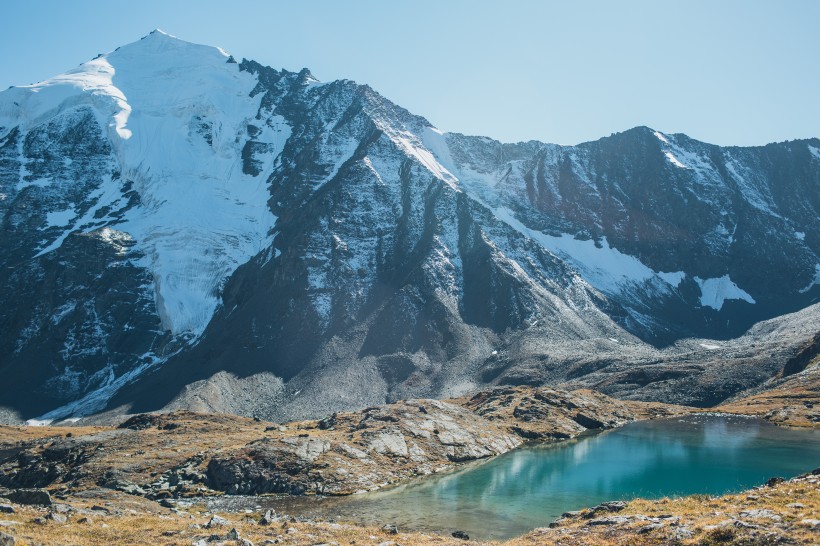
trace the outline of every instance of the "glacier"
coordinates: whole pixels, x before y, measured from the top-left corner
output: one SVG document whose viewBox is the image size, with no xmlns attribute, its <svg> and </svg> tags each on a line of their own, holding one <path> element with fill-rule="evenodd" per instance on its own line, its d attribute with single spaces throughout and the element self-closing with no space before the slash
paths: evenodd
<svg viewBox="0 0 820 546">
<path fill-rule="evenodd" d="M 66 74 L 33 85 L 13 88 L 11 100 L 0 101 L 0 126 L 10 126 L 23 120 L 23 130 L 80 104 L 90 104 L 113 147 L 122 176 L 134 180 L 142 205 L 128 210 L 122 219 L 110 220 L 108 225 L 132 238 L 144 256 L 141 265 L 151 270 L 155 284 L 156 303 L 164 326 L 176 335 L 200 336 L 220 302 L 220 288 L 236 268 L 270 246 L 276 218 L 267 205 L 269 195 L 265 173 L 255 176 L 243 173 L 240 142 L 259 109 L 261 96 L 250 97 L 257 80 L 228 61 L 230 56 L 219 48 L 192 44 L 156 30 L 139 41 L 85 63 Z M 98 230 L 100 222 L 93 222 L 98 211 L 123 200 L 118 180 L 110 180 L 96 197 L 98 203 L 83 218 L 76 219 L 67 211 L 49 214 L 49 225 L 66 226 L 63 232 L 44 246 L 35 258 L 57 249 L 71 232 Z M 278 127 L 266 127 L 265 138 L 275 147 L 265 168 L 269 173 L 290 132 L 283 119 Z"/>
</svg>

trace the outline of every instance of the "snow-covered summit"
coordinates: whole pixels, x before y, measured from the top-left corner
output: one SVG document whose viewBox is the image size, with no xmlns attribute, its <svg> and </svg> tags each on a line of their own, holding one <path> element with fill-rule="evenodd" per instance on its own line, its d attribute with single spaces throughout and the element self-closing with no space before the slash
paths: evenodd
<svg viewBox="0 0 820 546">
<path fill-rule="evenodd" d="M 227 61 L 229 55 L 219 48 L 193 44 L 156 30 L 141 39 L 85 63 L 64 74 L 30 86 L 14 88 L 0 94 L 0 127 L 16 126 L 24 132 L 88 108 L 102 128 L 117 160 L 112 173 L 91 208 L 71 214 L 75 219 L 48 240 L 36 254 L 40 256 L 59 247 L 69 233 L 100 229 L 94 215 L 123 203 L 122 180 L 132 181 L 142 206 L 131 208 L 122 218 L 109 219 L 109 225 L 132 238 L 154 276 L 158 309 L 166 327 L 175 333 L 201 334 L 217 305 L 220 286 L 237 267 L 268 246 L 275 218 L 266 205 L 268 197 L 264 174 L 256 177 L 243 174 L 241 154 L 249 123 L 258 114 L 260 97 L 250 97 L 257 80 Z M 281 124 L 268 136 L 281 148 L 289 129 Z M 47 187 L 54 177 L 37 182 Z"/>
</svg>

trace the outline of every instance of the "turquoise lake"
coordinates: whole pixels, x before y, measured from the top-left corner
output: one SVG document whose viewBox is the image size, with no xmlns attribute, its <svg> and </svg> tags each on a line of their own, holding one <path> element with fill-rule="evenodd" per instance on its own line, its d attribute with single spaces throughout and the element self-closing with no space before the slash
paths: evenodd
<svg viewBox="0 0 820 546">
<path fill-rule="evenodd" d="M 377 525 L 394 522 L 401 529 L 446 532 L 459 529 L 478 539 L 509 538 L 549 524 L 564 512 L 592 506 L 604 501 L 640 497 L 653 498 L 691 494 L 718 494 L 751 488 L 774 476 L 792 477 L 820 466 L 820 431 L 777 427 L 754 418 L 707 415 L 639 422 L 618 429 L 555 444 L 532 445 L 484 462 L 470 464 L 456 472 L 424 478 L 389 490 L 339 499 L 265 500 L 261 505 L 291 513 Z"/>
</svg>

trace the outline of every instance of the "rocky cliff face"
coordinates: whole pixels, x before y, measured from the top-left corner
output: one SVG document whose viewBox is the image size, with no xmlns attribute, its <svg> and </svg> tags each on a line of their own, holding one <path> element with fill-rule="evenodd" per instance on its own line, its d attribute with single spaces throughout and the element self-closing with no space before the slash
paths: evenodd
<svg viewBox="0 0 820 546">
<path fill-rule="evenodd" d="M 181 406 L 290 419 L 411 397 L 456 395 L 486 383 L 565 380 L 578 354 L 598 354 L 596 347 L 621 343 L 609 356 L 620 363 L 639 355 L 658 361 L 658 348 L 689 336 L 724 339 L 739 335 L 755 322 L 815 303 L 820 288 L 819 139 L 753 148 L 722 148 L 641 127 L 574 148 L 537 143 L 504 144 L 485 138 L 443 133 L 364 86 L 346 80 L 320 84 L 309 72 L 278 71 L 157 32 L 45 82 L 0 93 L 0 262 L 0 374 L 0 401 L 9 416 L 59 418 L 123 406 L 135 411 Z M 538 354 L 511 362 L 512 351 L 538 339 Z M 595 364 L 577 378 L 605 367 Z"/>
</svg>

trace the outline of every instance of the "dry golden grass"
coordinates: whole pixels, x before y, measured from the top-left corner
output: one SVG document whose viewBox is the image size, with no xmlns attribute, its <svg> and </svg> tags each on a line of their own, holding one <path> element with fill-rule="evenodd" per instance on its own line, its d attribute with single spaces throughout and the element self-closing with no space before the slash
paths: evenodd
<svg viewBox="0 0 820 546">
<path fill-rule="evenodd" d="M 729 413 L 758 416 L 780 425 L 808 427 L 815 427 L 820 426 L 820 357 L 816 357 L 803 372 L 788 378 L 780 385 L 772 389 L 728 403 L 717 406 L 716 410 Z"/>
<path fill-rule="evenodd" d="M 673 544 L 682 546 L 736 544 L 820 544 L 820 529 L 803 520 L 820 520 L 820 475 L 748 492 L 716 498 L 702 496 L 629 502 L 625 509 L 611 515 L 632 517 L 615 525 L 588 525 L 589 519 L 563 519 L 557 527 L 540 529 L 506 542 L 461 541 L 448 536 L 402 532 L 393 536 L 379 529 L 347 524 L 281 521 L 267 527 L 256 524 L 261 514 L 219 514 L 230 521 L 229 526 L 210 529 L 194 527 L 206 523 L 211 515 L 192 510 L 188 513 L 176 513 L 146 499 L 98 488 L 94 480 L 113 467 L 134 475 L 156 475 L 199 453 L 237 449 L 261 437 L 278 438 L 305 431 L 312 437 L 332 439 L 342 431 L 320 430 L 316 421 L 289 423 L 283 432 L 278 425 L 235 416 L 208 415 L 185 412 L 160 417 L 160 425 L 112 437 L 86 474 L 86 482 L 76 483 L 66 503 L 72 507 L 67 523 L 33 521 L 49 512 L 44 509 L 16 506 L 15 514 L 0 514 L 0 531 L 14 535 L 20 545 L 188 545 L 215 534 L 224 537 L 231 527 L 257 546 L 267 543 L 303 545 L 328 544 L 377 545 L 388 541 L 403 545 L 487 544 L 492 545 L 638 545 Z M 770 391 L 715 408 L 722 411 L 763 416 L 777 423 L 816 426 L 814 406 L 820 399 L 820 370 L 816 373 L 803 373 Z M 0 445 L 36 442 L 48 445 L 53 437 L 111 434 L 111 427 L 0 427 Z M 641 419 L 688 412 L 691 408 L 634 402 L 612 401 L 616 405 Z M 651 518 L 670 514 L 679 518 L 675 525 L 667 524 L 647 530 Z M 746 509 L 765 509 L 779 518 L 741 516 Z M 574 393 L 597 403 L 608 403 L 606 397 L 588 390 Z M 498 406 L 496 425 L 506 424 L 506 407 Z M 89 510 L 94 504 L 107 506 L 112 514 Z M 528 395 L 525 388 L 515 389 L 515 399 Z M 242 542 L 221 540 L 229 546 Z M 692 534 L 679 534 L 682 527 Z M 804 507 L 787 506 L 798 502 Z M 84 516 L 92 521 L 80 523 Z"/>
<path fill-rule="evenodd" d="M 620 525 L 589 525 L 589 519 L 577 518 L 561 520 L 559 527 L 538 529 L 523 536 L 505 542 L 489 541 L 461 541 L 448 536 L 408 532 L 392 535 L 378 528 L 326 522 L 294 522 L 287 518 L 268 526 L 258 525 L 260 514 L 219 513 L 230 524 L 210 529 L 191 527 L 195 524 L 203 526 L 211 516 L 194 508 L 188 513 L 176 514 L 153 503 L 125 495 L 112 497 L 105 502 L 116 515 L 106 515 L 95 511 L 91 516 L 85 515 L 94 501 L 70 501 L 73 511 L 65 524 L 53 522 L 38 524 L 32 520 L 47 514 L 46 508 L 17 507 L 17 514 L 3 514 L 3 519 L 19 524 L 0 529 L 13 534 L 20 544 L 93 546 L 126 545 L 189 545 L 215 534 L 223 537 L 222 543 L 233 546 L 242 542 L 223 540 L 229 529 L 235 528 L 241 538 L 249 540 L 258 546 L 266 542 L 294 545 L 338 544 L 343 545 L 377 545 L 386 542 L 417 546 L 463 544 L 496 546 L 575 545 L 646 545 L 715 546 L 729 544 L 816 544 L 820 538 L 820 529 L 802 521 L 820 519 L 820 476 L 810 476 L 742 493 L 712 498 L 703 495 L 670 499 L 648 500 L 639 499 L 628 503 L 626 508 L 610 515 L 633 517 Z M 651 520 L 666 515 L 678 516 L 676 521 L 653 530 L 640 532 Z M 743 516 L 742 511 L 755 510 L 770 510 L 779 520 L 764 516 Z M 680 529 L 687 529 L 692 536 L 677 537 Z M 92 520 L 87 523 L 79 523 L 84 516 Z"/>
</svg>

